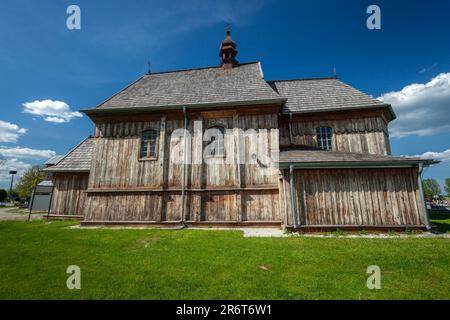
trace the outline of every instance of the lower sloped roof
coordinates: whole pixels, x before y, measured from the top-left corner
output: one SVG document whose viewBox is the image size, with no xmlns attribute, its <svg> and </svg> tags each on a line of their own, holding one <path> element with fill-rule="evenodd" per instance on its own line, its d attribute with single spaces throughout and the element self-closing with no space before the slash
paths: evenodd
<svg viewBox="0 0 450 320">
<path fill-rule="evenodd" d="M 79 144 L 67 154 L 55 165 L 51 167 L 43 169 L 43 171 L 52 172 L 89 172 L 91 164 L 92 154 L 94 143 L 94 139 L 90 137 L 86 138 Z"/>
<path fill-rule="evenodd" d="M 320 150 L 301 150 L 295 149 L 291 150 L 281 151 L 279 157 L 279 164 L 280 168 L 285 168 L 291 165 L 297 168 L 308 168 L 331 167 L 394 167 L 415 166 L 420 163 L 427 165 L 438 163 L 438 161 L 413 157 L 402 157 L 387 155 L 379 155 L 358 153 Z"/>
</svg>

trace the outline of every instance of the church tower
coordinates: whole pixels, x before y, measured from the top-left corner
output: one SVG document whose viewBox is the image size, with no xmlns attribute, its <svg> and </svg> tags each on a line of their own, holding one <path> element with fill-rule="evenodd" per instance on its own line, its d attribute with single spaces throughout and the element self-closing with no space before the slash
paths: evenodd
<svg viewBox="0 0 450 320">
<path fill-rule="evenodd" d="M 220 46 L 220 52 L 219 52 L 221 67 L 224 69 L 230 69 L 236 66 L 237 66 L 238 62 L 236 58 L 238 52 L 236 49 L 237 46 L 235 42 L 231 39 L 230 32 L 230 25 L 227 25 L 226 34 L 226 35 L 222 42 Z"/>
</svg>

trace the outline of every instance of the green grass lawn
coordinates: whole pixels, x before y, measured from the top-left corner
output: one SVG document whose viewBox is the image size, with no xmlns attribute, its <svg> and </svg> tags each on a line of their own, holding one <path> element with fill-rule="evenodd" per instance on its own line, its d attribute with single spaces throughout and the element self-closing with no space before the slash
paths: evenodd
<svg viewBox="0 0 450 320">
<path fill-rule="evenodd" d="M 311 238 L 300 237 L 278 238 L 243 238 L 241 231 L 126 229 L 119 230 L 103 229 L 70 229 L 76 222 L 11 222 L 0 222 L 0 299 L 411 299 L 450 299 L 450 239 L 399 238 L 395 239 Z M 70 265 L 78 265 L 81 269 L 81 290 L 67 290 L 66 285 L 66 268 Z M 370 265 L 378 265 L 381 269 L 381 290 L 368 290 L 366 286 L 366 268 Z"/>
<path fill-rule="evenodd" d="M 438 214 L 430 214 L 430 220 L 431 224 L 435 225 L 437 230 L 440 232 L 445 233 L 450 233 L 450 214 L 446 213 L 440 213 Z"/>
</svg>

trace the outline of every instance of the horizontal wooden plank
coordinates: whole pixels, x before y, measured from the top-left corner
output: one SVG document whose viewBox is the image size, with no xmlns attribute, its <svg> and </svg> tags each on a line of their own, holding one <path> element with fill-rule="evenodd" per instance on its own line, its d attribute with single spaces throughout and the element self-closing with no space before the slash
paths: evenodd
<svg viewBox="0 0 450 320">
<path fill-rule="evenodd" d="M 145 187 L 141 187 L 137 188 L 121 188 L 123 189 L 115 188 L 100 188 L 88 189 L 84 192 L 89 193 L 119 193 L 154 192 L 180 192 L 183 190 L 179 188 L 166 188 L 168 189 Z M 278 186 L 273 186 L 270 185 L 266 186 L 259 186 L 236 188 L 215 188 L 193 189 L 185 189 L 186 192 L 220 192 L 227 191 L 231 192 L 238 191 L 278 191 Z"/>
</svg>

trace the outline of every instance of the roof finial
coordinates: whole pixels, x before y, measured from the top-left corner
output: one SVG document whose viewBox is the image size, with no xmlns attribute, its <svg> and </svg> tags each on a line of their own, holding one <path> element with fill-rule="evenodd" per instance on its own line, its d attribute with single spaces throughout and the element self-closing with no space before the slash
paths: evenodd
<svg viewBox="0 0 450 320">
<path fill-rule="evenodd" d="M 336 67 L 333 67 L 333 77 L 337 79 L 337 72 Z"/>
<path fill-rule="evenodd" d="M 147 63 L 148 67 L 147 73 L 145 74 L 151 74 L 151 63 L 148 59 Z"/>
<path fill-rule="evenodd" d="M 219 55 L 221 60 L 220 64 L 221 64 L 222 68 L 226 69 L 230 69 L 238 65 L 238 61 L 236 59 L 237 52 L 236 47 L 237 47 L 236 43 L 232 40 L 231 35 L 231 30 L 230 23 L 227 23 L 226 30 L 226 35 L 222 42 L 221 43 Z"/>
</svg>

